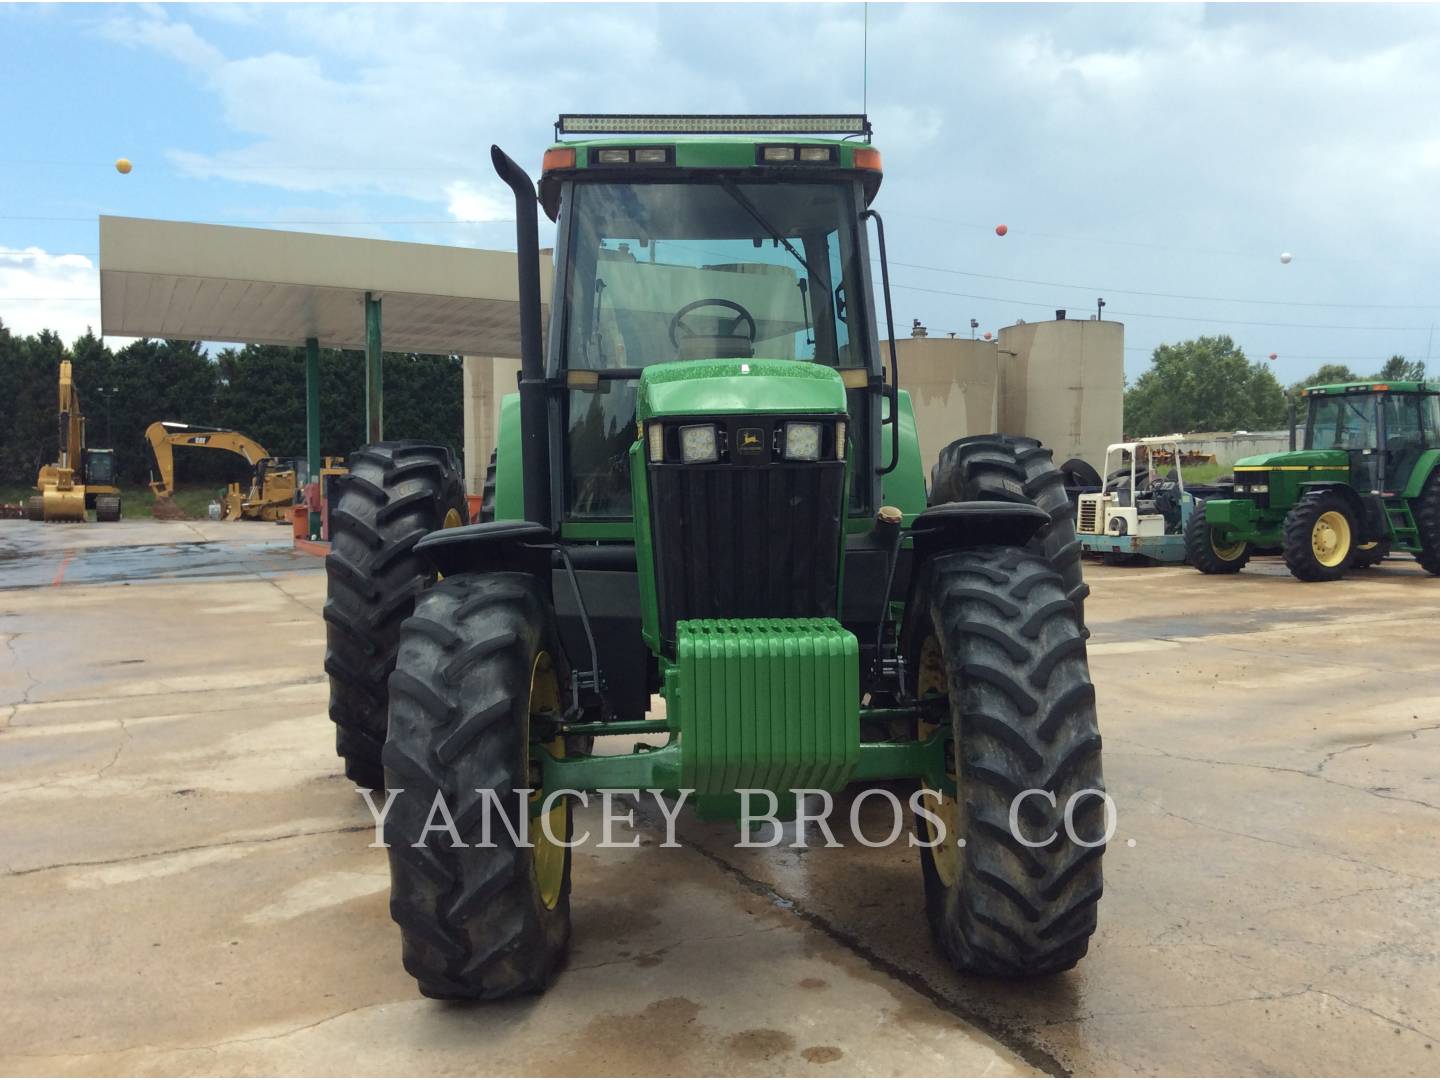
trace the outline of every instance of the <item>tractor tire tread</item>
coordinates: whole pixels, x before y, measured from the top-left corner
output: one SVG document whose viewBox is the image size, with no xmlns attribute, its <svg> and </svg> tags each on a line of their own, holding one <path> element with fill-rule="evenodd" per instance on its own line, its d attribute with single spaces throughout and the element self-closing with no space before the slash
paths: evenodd
<svg viewBox="0 0 1440 1080">
<path fill-rule="evenodd" d="M 378 788 L 384 780 L 380 755 L 385 736 L 389 677 L 394 668 L 401 623 L 410 615 L 417 595 L 435 576 L 412 550 L 422 536 L 441 525 L 448 509 L 464 510 L 463 487 L 446 448 L 425 443 L 387 442 L 365 447 L 349 456 L 350 473 L 340 479 L 337 501 L 330 517 L 332 550 L 326 558 L 327 596 L 323 610 L 327 639 L 324 669 L 330 677 L 329 716 L 336 726 L 336 752 L 346 761 L 346 776 Z"/>
<path fill-rule="evenodd" d="M 508 829 L 517 825 L 514 790 L 528 786 L 527 739 L 531 664 L 540 649 L 552 650 L 551 615 L 538 583 L 526 575 L 500 573 L 447 577 L 423 593 L 401 631 L 384 757 L 395 800 L 383 826 L 390 859 L 392 890 L 391 915 L 401 928 L 404 965 L 427 997 L 491 999 L 544 990 L 563 959 L 569 938 L 568 864 L 555 908 L 542 906 L 530 860 L 534 849 L 517 846 Z M 457 846 L 433 808 L 440 797 L 452 812 Z M 469 658 L 460 679 L 450 670 L 458 658 Z M 455 640 L 433 633 L 432 623 L 449 629 Z M 477 642 L 497 646 L 477 651 Z M 488 834 L 492 846 L 478 844 Z M 426 848 L 412 846 L 424 837 Z"/>
<path fill-rule="evenodd" d="M 943 951 L 958 969 L 991 977 L 1042 976 L 1071 968 L 1086 953 L 1102 888 L 1103 826 L 1086 827 L 1084 813 L 1075 814 L 1077 832 L 1094 848 L 1076 843 L 1065 834 L 1064 817 L 1068 800 L 1079 792 L 1102 792 L 1101 745 L 1081 623 L 1065 596 L 1064 583 L 1044 559 L 1017 556 L 1015 547 L 983 547 L 936 557 L 929 565 L 922 595 L 945 659 L 956 739 L 962 826 L 966 831 L 958 883 L 942 882 L 928 850 L 923 852 L 928 914 Z M 1056 836 L 1052 841 L 1030 848 L 1010 832 L 1010 810 L 1014 796 L 1034 787 L 1055 793 L 1055 802 L 1032 796 L 1017 807 L 1026 837 Z M 987 602 L 977 593 L 1003 594 L 1005 605 Z M 1057 942 L 1052 928 L 1073 928 L 1076 932 Z"/>
</svg>

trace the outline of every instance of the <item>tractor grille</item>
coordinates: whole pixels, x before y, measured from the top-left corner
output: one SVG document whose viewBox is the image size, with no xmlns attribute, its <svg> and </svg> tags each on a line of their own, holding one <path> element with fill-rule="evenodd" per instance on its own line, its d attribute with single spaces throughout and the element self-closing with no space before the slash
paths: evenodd
<svg viewBox="0 0 1440 1080">
<path fill-rule="evenodd" d="M 844 491 L 844 462 L 790 463 L 776 461 L 757 468 L 727 463 L 700 465 L 650 464 L 649 472 L 661 634 L 666 642 L 674 642 L 677 620 L 712 618 L 789 618 L 835 616 Z"/>
<path fill-rule="evenodd" d="M 1087 496 L 1080 496 L 1077 532 L 1082 533 L 1095 534 L 1101 531 L 1097 526 L 1098 513 L 1101 500 L 1100 496 Z"/>
</svg>

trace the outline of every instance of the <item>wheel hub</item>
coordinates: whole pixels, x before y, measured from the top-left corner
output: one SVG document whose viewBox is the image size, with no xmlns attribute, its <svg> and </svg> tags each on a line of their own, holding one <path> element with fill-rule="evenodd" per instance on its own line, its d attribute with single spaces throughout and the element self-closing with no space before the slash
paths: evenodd
<svg viewBox="0 0 1440 1080">
<path fill-rule="evenodd" d="M 1336 511 L 1325 511 L 1316 521 L 1312 529 L 1312 551 L 1317 561 L 1328 568 L 1339 565 L 1348 553 L 1350 545 L 1350 526 L 1344 515 Z"/>
</svg>

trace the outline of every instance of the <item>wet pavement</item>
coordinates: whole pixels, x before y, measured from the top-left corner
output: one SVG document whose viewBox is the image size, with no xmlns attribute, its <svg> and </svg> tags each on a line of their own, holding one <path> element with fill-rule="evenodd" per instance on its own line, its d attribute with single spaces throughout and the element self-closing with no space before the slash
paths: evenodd
<svg viewBox="0 0 1440 1080">
<path fill-rule="evenodd" d="M 1091 567 L 1091 666 L 1098 688 L 1107 782 L 1119 808 L 1097 938 L 1075 972 L 1026 984 L 958 977 L 935 958 L 926 927 L 913 849 L 735 849 L 735 830 L 682 817 L 680 850 L 659 849 L 663 833 L 641 814 L 637 849 L 577 852 L 572 960 L 545 997 L 482 1007 L 419 1000 L 399 964 L 398 935 L 386 912 L 387 871 L 366 811 L 339 773 L 325 710 L 319 559 L 293 555 L 279 527 L 249 523 L 132 523 L 79 527 L 0 521 L 0 928 L 1 1072 L 92 1073 L 961 1074 L 988 1073 L 1435 1074 L 1440 1006 L 1435 927 L 1440 906 L 1440 706 L 1436 699 L 1440 586 L 1406 559 L 1331 585 L 1301 585 L 1268 559 L 1235 578 L 1205 578 L 1185 568 Z M 833 828 L 849 841 L 845 799 Z M 867 814 L 861 821 L 876 836 L 889 825 Z"/>
</svg>

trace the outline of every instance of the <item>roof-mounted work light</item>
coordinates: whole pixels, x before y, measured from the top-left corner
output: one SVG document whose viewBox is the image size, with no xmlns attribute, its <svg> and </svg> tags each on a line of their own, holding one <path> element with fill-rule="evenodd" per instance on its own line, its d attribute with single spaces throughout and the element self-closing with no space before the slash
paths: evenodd
<svg viewBox="0 0 1440 1080">
<path fill-rule="evenodd" d="M 712 115 L 678 114 L 560 114 L 555 126 L 556 135 L 608 135 L 746 134 L 820 135 L 871 136 L 871 125 L 864 114 L 764 114 L 744 115 L 734 114 Z"/>
</svg>

